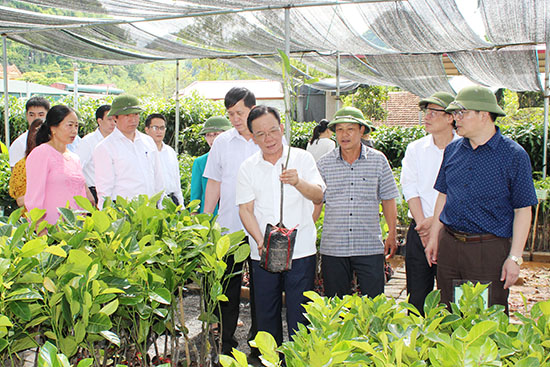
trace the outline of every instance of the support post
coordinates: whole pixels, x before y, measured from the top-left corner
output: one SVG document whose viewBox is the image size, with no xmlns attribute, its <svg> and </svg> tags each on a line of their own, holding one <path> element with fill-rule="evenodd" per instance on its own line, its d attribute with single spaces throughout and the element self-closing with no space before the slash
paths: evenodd
<svg viewBox="0 0 550 367">
<path fill-rule="evenodd" d="M 73 103 L 73 107 L 77 112 L 79 107 L 78 98 L 78 74 L 79 72 L 78 65 L 75 61 L 73 64 L 74 76 L 74 81 L 73 86 L 74 84 Z"/>
<path fill-rule="evenodd" d="M 293 83 L 283 83 L 283 87 L 286 111 L 285 112 L 285 136 L 286 140 L 289 145 L 291 144 L 291 125 L 290 102 L 290 92 L 288 89 Z M 290 58 L 290 8 L 286 7 L 284 10 L 285 32 L 285 54 Z M 289 75 L 287 77 L 290 81 L 292 77 L 290 74 L 292 70 L 288 70 Z"/>
<path fill-rule="evenodd" d="M 9 101 L 8 78 L 7 45 L 7 37 L 4 33 L 2 36 L 3 40 L 3 75 L 4 81 L 3 79 L 4 85 L 4 114 L 5 136 L 5 143 L 6 147 L 10 147 L 10 140 L 9 117 Z"/>
<path fill-rule="evenodd" d="M 547 39 L 546 43 L 545 56 L 545 68 L 544 91 L 544 128 L 543 151 L 543 156 L 542 179 L 546 178 L 547 172 L 547 161 L 548 139 L 549 110 L 550 94 L 550 39 Z"/>
<path fill-rule="evenodd" d="M 336 69 L 336 110 L 337 112 L 340 108 L 340 53 L 338 50 L 336 53 L 337 58 Z"/>
<path fill-rule="evenodd" d="M 174 149 L 177 155 L 178 153 L 179 155 L 178 147 L 179 133 L 180 121 L 180 117 L 179 94 L 179 60 L 176 60 L 176 83 L 175 106 L 175 120 L 174 143 Z"/>
</svg>

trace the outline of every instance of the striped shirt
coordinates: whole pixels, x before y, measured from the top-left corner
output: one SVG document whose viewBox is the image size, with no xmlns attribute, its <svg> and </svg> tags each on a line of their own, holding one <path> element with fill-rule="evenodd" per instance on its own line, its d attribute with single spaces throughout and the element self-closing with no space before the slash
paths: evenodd
<svg viewBox="0 0 550 367">
<path fill-rule="evenodd" d="M 341 156 L 339 147 L 323 156 L 317 163 L 319 171 L 327 186 L 325 193 L 325 213 L 320 252 L 324 255 L 342 257 L 376 255 L 384 253 L 384 248 L 379 221 L 379 205 L 381 200 L 390 200 L 400 196 L 389 164 L 385 156 L 377 150 L 362 145 L 362 150 L 358 159 L 349 165 Z"/>
</svg>

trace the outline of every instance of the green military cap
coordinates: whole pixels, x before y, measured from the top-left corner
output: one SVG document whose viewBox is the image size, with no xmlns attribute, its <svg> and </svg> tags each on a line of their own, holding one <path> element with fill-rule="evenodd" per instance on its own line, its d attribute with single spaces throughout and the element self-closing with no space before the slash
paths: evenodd
<svg viewBox="0 0 550 367">
<path fill-rule="evenodd" d="M 454 101 L 455 97 L 451 94 L 446 92 L 436 92 L 429 97 L 421 99 L 419 102 L 419 106 L 420 108 L 424 108 L 429 104 L 434 104 L 439 106 L 443 108 L 447 108 L 450 103 Z"/>
<path fill-rule="evenodd" d="M 226 131 L 232 128 L 230 121 L 226 117 L 222 116 L 212 116 L 206 120 L 204 126 L 199 133 L 199 135 L 205 135 L 208 133 L 222 131 Z"/>
<path fill-rule="evenodd" d="M 114 99 L 109 112 L 108 116 L 126 115 L 143 112 L 143 110 L 139 105 L 139 99 L 133 95 L 127 94 L 121 94 Z"/>
<path fill-rule="evenodd" d="M 335 125 L 339 123 L 353 123 L 358 124 L 365 127 L 365 133 L 368 133 L 374 130 L 372 123 L 364 118 L 363 113 L 358 109 L 354 107 L 348 106 L 349 107 L 344 107 L 337 111 L 332 121 L 328 125 L 329 128 L 334 131 L 335 129 Z"/>
<path fill-rule="evenodd" d="M 450 103 L 446 110 L 448 112 L 464 109 L 467 110 L 484 111 L 494 113 L 500 116 L 506 116 L 505 112 L 500 107 L 497 103 L 496 97 L 492 91 L 486 87 L 476 86 L 470 86 L 462 89 L 457 95 L 454 101 Z"/>
</svg>

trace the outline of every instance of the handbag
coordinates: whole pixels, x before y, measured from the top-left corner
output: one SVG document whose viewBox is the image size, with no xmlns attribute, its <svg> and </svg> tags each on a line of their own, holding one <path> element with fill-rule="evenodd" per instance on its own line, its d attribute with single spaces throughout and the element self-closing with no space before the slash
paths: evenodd
<svg viewBox="0 0 550 367">
<path fill-rule="evenodd" d="M 283 223 L 283 209 L 284 185 L 281 181 L 280 220 L 277 225 L 267 224 L 264 236 L 264 248 L 262 252 L 260 263 L 261 268 L 270 272 L 278 273 L 291 270 L 292 266 L 292 260 L 297 232 L 297 226 L 290 229 L 286 228 Z M 290 145 L 289 148 L 287 158 L 284 166 L 281 167 L 283 172 L 288 164 L 290 153 Z"/>
</svg>

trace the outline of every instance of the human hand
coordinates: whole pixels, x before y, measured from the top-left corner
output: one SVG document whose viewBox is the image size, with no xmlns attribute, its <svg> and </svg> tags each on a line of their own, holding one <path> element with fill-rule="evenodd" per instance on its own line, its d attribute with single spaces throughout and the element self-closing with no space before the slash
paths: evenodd
<svg viewBox="0 0 550 367">
<path fill-rule="evenodd" d="M 434 265 L 432 264 L 437 264 L 438 241 L 439 240 L 431 238 L 427 244 L 425 248 L 425 252 L 427 261 L 430 266 Z"/>
<path fill-rule="evenodd" d="M 299 183 L 300 179 L 298 175 L 298 173 L 296 169 L 286 169 L 285 171 L 284 169 L 280 176 L 280 180 L 285 184 L 289 184 L 293 186 L 295 186 Z"/>
<path fill-rule="evenodd" d="M 520 270 L 520 266 L 516 262 L 509 258 L 507 258 L 503 264 L 501 276 L 500 280 L 505 282 L 504 289 L 508 289 L 509 287 L 513 286 L 519 277 Z"/>
<path fill-rule="evenodd" d="M 418 233 L 420 237 L 428 237 L 430 232 L 433 221 L 433 217 L 434 216 L 425 218 L 419 222 L 415 228 L 415 229 Z"/>
<path fill-rule="evenodd" d="M 397 248 L 396 234 L 388 234 L 388 236 L 386 239 L 384 244 L 385 246 L 384 254 L 385 254 L 387 259 L 393 257 L 396 252 Z"/>
</svg>

